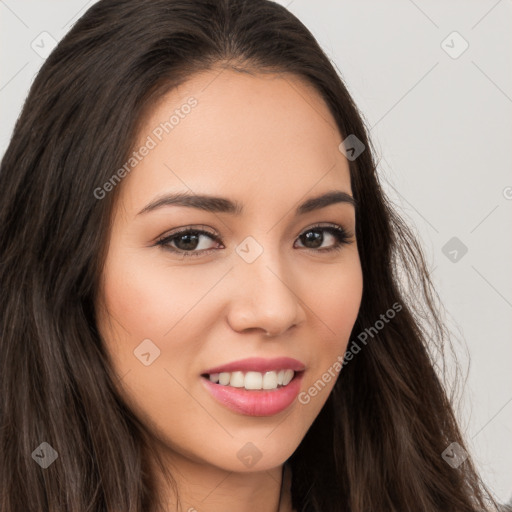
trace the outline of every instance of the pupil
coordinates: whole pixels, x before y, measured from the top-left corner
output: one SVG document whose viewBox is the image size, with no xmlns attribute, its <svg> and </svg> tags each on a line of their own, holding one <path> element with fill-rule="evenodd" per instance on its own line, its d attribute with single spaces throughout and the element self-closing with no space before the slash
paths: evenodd
<svg viewBox="0 0 512 512">
<path fill-rule="evenodd" d="M 183 246 L 178 248 L 185 250 L 188 249 L 194 249 L 197 247 L 199 235 L 197 234 L 183 234 L 178 238 L 178 242 L 185 240 L 185 246 L 181 245 Z"/>
<path fill-rule="evenodd" d="M 303 235 L 306 241 L 307 242 L 311 242 L 313 243 L 313 247 L 317 247 L 321 246 L 323 241 L 323 234 L 317 231 L 309 231 Z M 304 241 L 303 239 L 303 244 L 306 245 Z"/>
</svg>

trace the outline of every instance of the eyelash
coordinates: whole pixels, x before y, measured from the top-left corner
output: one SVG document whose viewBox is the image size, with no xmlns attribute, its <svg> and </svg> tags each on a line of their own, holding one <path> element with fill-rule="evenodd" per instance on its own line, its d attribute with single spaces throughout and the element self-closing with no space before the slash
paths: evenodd
<svg viewBox="0 0 512 512">
<path fill-rule="evenodd" d="M 205 235 L 215 241 L 221 243 L 218 237 L 212 233 L 199 229 L 187 228 L 180 231 L 164 237 L 158 240 L 155 244 L 173 253 L 182 255 L 184 257 L 198 257 L 219 249 L 210 249 L 185 251 L 174 248 L 169 245 L 171 241 L 185 234 Z M 343 246 L 351 243 L 350 239 L 352 234 L 347 232 L 343 227 L 335 224 L 327 225 L 316 225 L 309 228 L 301 233 L 298 238 L 303 235 L 311 231 L 325 231 L 333 235 L 336 239 L 336 244 L 329 248 L 314 249 L 308 248 L 304 250 L 315 252 L 328 253 L 341 250 Z"/>
</svg>

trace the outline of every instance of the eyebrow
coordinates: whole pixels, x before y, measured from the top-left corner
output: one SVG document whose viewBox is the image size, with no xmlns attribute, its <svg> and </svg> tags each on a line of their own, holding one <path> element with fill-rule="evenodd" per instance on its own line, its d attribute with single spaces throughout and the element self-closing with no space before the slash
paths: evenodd
<svg viewBox="0 0 512 512">
<path fill-rule="evenodd" d="M 192 194 L 184 192 L 169 194 L 158 198 L 146 205 L 137 215 L 150 212 L 163 207 L 170 206 L 178 206 L 195 208 L 214 213 L 226 213 L 234 215 L 241 215 L 243 212 L 243 205 L 236 201 L 221 197 L 202 194 Z M 356 208 L 356 201 L 354 197 L 343 191 L 337 190 L 333 190 L 323 194 L 309 199 L 300 204 L 296 209 L 295 214 L 301 215 L 338 203 L 347 203 Z"/>
</svg>

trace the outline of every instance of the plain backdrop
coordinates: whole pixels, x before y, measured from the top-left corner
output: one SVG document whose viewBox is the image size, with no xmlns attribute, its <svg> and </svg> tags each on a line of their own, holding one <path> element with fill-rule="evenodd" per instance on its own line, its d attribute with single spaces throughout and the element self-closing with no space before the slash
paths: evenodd
<svg viewBox="0 0 512 512">
<path fill-rule="evenodd" d="M 462 334 L 464 343 L 457 346 L 457 355 L 467 373 L 458 417 L 484 480 L 503 503 L 512 497 L 512 150 L 512 2 L 508 0 L 379 0 L 281 0 L 310 29 L 338 69 L 364 117 L 380 159 L 379 170 L 387 192 L 422 240 L 437 290 L 449 314 L 451 325 Z M 15 122 L 34 77 L 55 41 L 59 40 L 94 1 L 0 0 L 0 156 L 8 145 Z"/>
</svg>

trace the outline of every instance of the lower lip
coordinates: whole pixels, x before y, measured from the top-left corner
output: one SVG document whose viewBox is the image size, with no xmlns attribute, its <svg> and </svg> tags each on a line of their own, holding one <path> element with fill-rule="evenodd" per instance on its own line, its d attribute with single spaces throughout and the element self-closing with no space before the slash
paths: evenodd
<svg viewBox="0 0 512 512">
<path fill-rule="evenodd" d="M 250 416 L 272 416 L 281 412 L 288 408 L 294 401 L 299 393 L 303 372 L 294 374 L 296 375 L 288 385 L 272 390 L 249 390 L 213 383 L 206 377 L 201 377 L 202 382 L 206 388 L 218 402 L 235 412 Z"/>
</svg>

